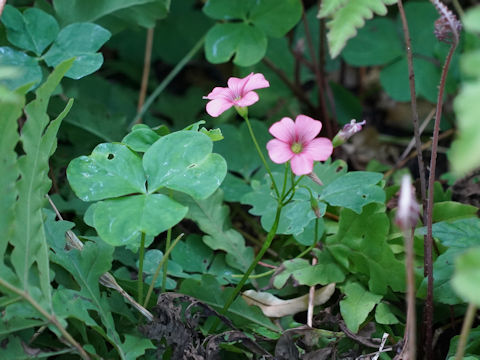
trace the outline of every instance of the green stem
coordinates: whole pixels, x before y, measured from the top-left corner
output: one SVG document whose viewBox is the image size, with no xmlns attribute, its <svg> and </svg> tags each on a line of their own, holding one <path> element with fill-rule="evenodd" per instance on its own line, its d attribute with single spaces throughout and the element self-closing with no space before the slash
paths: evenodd
<svg viewBox="0 0 480 360">
<path fill-rule="evenodd" d="M 244 285 L 249 278 L 251 273 L 255 268 L 258 263 L 262 258 L 267 250 L 270 246 L 278 228 L 282 206 L 280 200 L 279 202 L 276 213 L 274 222 L 268 234 L 262 247 L 236 287 L 226 302 L 224 306 L 220 312 L 220 314 L 225 315 L 231 305 L 234 301 Z M 220 318 L 217 318 L 212 327 L 214 330 L 219 324 Z"/>
<path fill-rule="evenodd" d="M 161 269 L 164 263 L 170 254 L 171 252 L 175 247 L 183 236 L 184 234 L 182 233 L 175 239 L 170 247 L 166 250 L 164 255 L 158 265 L 155 273 L 153 277 L 146 296 L 145 300 L 143 304 L 143 307 L 147 308 L 146 307 L 149 301 L 154 288 L 154 286 L 159 275 Z"/>
<path fill-rule="evenodd" d="M 257 140 L 250 122 L 247 115 L 243 116 L 243 117 L 246 122 L 250 135 L 257 151 L 262 162 L 265 167 L 266 170 L 269 175 L 271 180 L 274 187 L 274 190 L 278 198 L 280 195 L 272 173 L 261 150 Z"/>
<path fill-rule="evenodd" d="M 163 80 L 150 96 L 148 98 L 130 125 L 131 127 L 138 122 L 153 103 L 154 101 L 163 91 L 185 66 L 191 59 L 201 48 L 205 40 L 205 36 L 202 36 L 186 55 L 182 58 L 167 76 Z"/>
<path fill-rule="evenodd" d="M 139 254 L 139 261 L 138 278 L 137 282 L 138 294 L 138 303 L 141 303 L 143 298 L 143 265 L 144 261 L 145 243 L 145 234 L 143 231 L 141 234 L 141 240 Z"/>
<path fill-rule="evenodd" d="M 161 291 L 162 293 L 165 292 L 166 286 L 167 277 L 168 265 L 168 257 L 166 257 L 163 265 L 163 269 L 162 284 Z M 167 232 L 166 242 L 165 249 L 165 254 L 170 247 L 172 231 L 172 228 L 169 228 Z"/>
<path fill-rule="evenodd" d="M 464 319 L 464 320 L 458 344 L 455 360 L 459 360 L 463 359 L 469 333 L 474 320 L 476 311 L 477 309 L 475 305 L 470 302 Z"/>
</svg>

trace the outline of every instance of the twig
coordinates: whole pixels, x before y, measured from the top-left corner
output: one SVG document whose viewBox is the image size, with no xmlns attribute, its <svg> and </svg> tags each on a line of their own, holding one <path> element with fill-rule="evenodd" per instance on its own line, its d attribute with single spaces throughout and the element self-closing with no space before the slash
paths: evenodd
<svg viewBox="0 0 480 360">
<path fill-rule="evenodd" d="M 22 290 L 17 288 L 4 280 L 0 277 L 0 286 L 1 286 L 16 294 L 20 296 L 24 299 L 36 310 L 45 318 L 57 328 L 68 343 L 69 343 L 76 348 L 82 358 L 83 359 L 88 360 L 90 359 L 86 352 L 76 340 L 70 335 L 53 314 L 50 314 L 44 309 L 32 298 L 28 292 Z"/>
<path fill-rule="evenodd" d="M 154 28 L 149 28 L 147 31 L 146 43 L 145 47 L 144 64 L 142 78 L 137 108 L 137 113 L 140 113 L 144 103 L 147 91 L 148 85 L 149 75 L 151 64 L 151 58 L 153 42 L 154 32 Z M 137 117 L 136 123 L 141 123 L 142 120 L 141 117 Z"/>
<path fill-rule="evenodd" d="M 402 23 L 405 40 L 407 54 L 409 74 L 410 96 L 411 100 L 412 122 L 413 120 L 415 144 L 417 152 L 417 156 L 421 188 L 421 198 L 424 210 L 426 207 L 426 178 L 422 153 L 421 148 L 421 142 L 416 98 L 415 81 L 415 77 L 413 65 L 413 58 L 410 35 L 402 0 L 398 0 L 397 4 Z M 423 219 L 425 224 L 425 210 L 423 211 Z"/>
<path fill-rule="evenodd" d="M 407 290 L 407 310 L 406 333 L 405 339 L 406 339 L 408 351 L 408 359 L 416 359 L 416 323 L 415 300 L 416 297 L 415 292 L 414 258 L 414 252 L 413 243 L 415 227 L 414 226 L 411 230 L 410 234 L 406 233 L 404 234 L 406 250 L 406 268 Z"/>
<path fill-rule="evenodd" d="M 432 228 L 434 187 L 436 164 L 437 150 L 444 92 L 447 74 L 453 54 L 457 46 L 459 39 L 460 22 L 456 18 L 440 0 L 431 0 L 441 17 L 435 22 L 435 34 L 438 39 L 450 43 L 450 48 L 444 63 L 442 70 L 437 101 L 436 112 L 433 135 L 430 168 L 426 214 L 427 235 L 424 248 L 424 272 L 427 277 L 427 295 L 425 303 L 425 355 L 428 360 L 433 360 L 433 277 L 433 256 L 432 252 L 433 240 Z"/>
<path fill-rule="evenodd" d="M 475 305 L 470 302 L 464 319 L 458 345 L 455 360 L 462 360 L 465 350 L 465 348 L 470 330 L 474 320 L 475 314 L 477 309 Z"/>
<path fill-rule="evenodd" d="M 205 40 L 205 36 L 202 36 L 197 42 L 190 50 L 177 64 L 171 71 L 163 80 L 154 91 L 146 100 L 144 104 L 141 109 L 133 120 L 131 126 L 137 123 L 138 121 L 150 107 L 154 101 L 186 65 L 196 53 L 200 50 L 203 45 Z"/>
<path fill-rule="evenodd" d="M 435 109 L 433 108 L 424 120 L 420 126 L 419 131 L 419 135 L 421 136 L 423 132 L 432 119 L 435 113 Z M 415 137 L 413 137 L 404 151 L 401 155 L 399 159 L 402 160 L 406 158 L 411 151 L 412 149 L 415 145 Z"/>
<path fill-rule="evenodd" d="M 372 359 L 373 360 L 378 360 L 379 357 L 381 353 L 386 351 L 384 348 L 386 341 L 387 340 L 389 335 L 388 333 L 384 333 L 382 337 L 382 340 L 378 351 L 377 351 Z M 392 349 L 391 347 L 390 350 Z M 414 359 L 413 357 L 412 360 Z"/>
</svg>

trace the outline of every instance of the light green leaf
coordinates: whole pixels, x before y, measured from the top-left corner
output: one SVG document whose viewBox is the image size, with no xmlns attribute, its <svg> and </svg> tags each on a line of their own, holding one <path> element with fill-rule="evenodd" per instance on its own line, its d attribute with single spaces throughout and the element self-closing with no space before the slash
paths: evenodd
<svg viewBox="0 0 480 360">
<path fill-rule="evenodd" d="M 35 87 L 42 79 L 42 72 L 37 60 L 29 56 L 22 52 L 13 49 L 9 47 L 0 47 L 0 66 L 11 66 L 19 70 L 19 74 L 18 78 L 16 75 L 11 78 L 0 79 L 0 84 L 2 84 L 11 90 L 15 90 L 21 86 L 27 84 L 32 83 L 31 88 Z"/>
<path fill-rule="evenodd" d="M 40 56 L 47 46 L 53 42 L 57 36 L 59 29 L 58 24 L 54 17 L 39 9 L 35 8 L 29 8 L 22 13 L 14 7 L 7 4 L 4 9 L 1 19 L 7 30 L 7 38 L 10 43 L 22 49 L 35 52 L 36 56 Z"/>
<path fill-rule="evenodd" d="M 125 341 L 121 344 L 122 348 L 125 353 L 125 360 L 135 360 L 139 358 L 144 354 L 147 349 L 157 349 L 150 340 L 146 338 L 141 338 L 133 335 L 125 334 Z"/>
<path fill-rule="evenodd" d="M 76 23 L 67 26 L 61 30 L 54 43 L 44 57 L 45 62 L 50 66 L 55 66 L 65 60 L 75 57 L 75 61 L 65 76 L 75 79 L 79 79 L 98 70 L 103 63 L 103 55 L 97 52 L 100 48 L 110 37 L 112 33 L 98 25 L 90 23 Z"/>
<path fill-rule="evenodd" d="M 232 228 L 228 221 L 229 209 L 227 206 L 222 204 L 223 194 L 222 190 L 218 190 L 213 195 L 204 200 L 196 200 L 190 197 L 183 195 L 176 195 L 176 199 L 189 208 L 187 217 L 197 223 L 200 229 L 207 234 L 203 238 L 204 243 L 214 250 L 222 250 L 227 252 L 226 260 L 229 265 L 240 270 L 245 271 L 251 263 L 253 259 L 253 249 L 245 246 L 245 241 L 243 237 L 239 232 Z"/>
<path fill-rule="evenodd" d="M 46 195 L 50 189 L 51 182 L 48 176 L 49 166 L 49 157 L 54 153 L 57 143 L 56 137 L 60 124 L 72 105 L 70 100 L 63 112 L 52 122 L 47 114 L 48 103 L 51 95 L 65 73 L 71 65 L 72 61 L 67 61 L 58 66 L 48 78 L 46 82 L 36 91 L 36 98 L 25 107 L 25 112 L 27 119 L 22 129 L 20 139 L 23 146 L 24 155 L 20 157 L 18 162 L 20 178 L 16 184 L 18 197 L 16 201 L 14 231 L 10 241 L 14 248 L 10 259 L 20 280 L 21 288 L 25 291 L 30 291 L 32 276 L 38 279 L 42 293 L 49 307 L 51 307 L 51 292 L 48 248 L 43 227 L 43 217 L 42 210 Z M 35 271 L 31 268 L 36 261 Z"/>
<path fill-rule="evenodd" d="M 232 292 L 234 288 L 225 288 L 223 291 L 215 278 L 209 275 L 203 275 L 201 281 L 190 279 L 184 280 L 180 288 L 180 292 L 194 297 L 202 301 L 216 309 L 218 311 L 222 309 L 226 301 Z M 248 306 L 242 298 L 238 297 L 229 308 L 226 315 L 238 325 L 246 325 L 253 323 L 261 325 L 276 332 L 279 330 L 267 317 L 265 317 L 259 308 Z"/>
<path fill-rule="evenodd" d="M 177 202 L 162 194 L 142 194 L 115 199 L 105 200 L 97 204 L 94 209 L 93 218 L 94 225 L 100 237 L 108 243 L 114 246 L 118 246 L 125 245 L 129 248 L 135 251 L 140 245 L 140 237 L 142 232 L 148 235 L 155 236 L 180 222 L 186 214 L 188 209 Z"/>
<path fill-rule="evenodd" d="M 364 206 L 371 203 L 383 203 L 385 200 L 385 194 L 382 188 L 376 185 L 383 177 L 383 174 L 379 173 L 355 171 L 357 172 L 350 172 L 338 178 L 324 187 L 320 192 L 320 200 L 325 201 L 334 206 L 342 206 L 351 209 L 360 214 Z"/>
<path fill-rule="evenodd" d="M 98 145 L 93 151 L 91 155 L 78 157 L 71 161 L 67 169 L 67 175 L 70 185 L 78 197 L 85 201 L 93 201 L 126 195 L 133 193 L 142 193 L 146 192 L 145 183 L 145 177 L 143 172 L 142 161 L 139 156 L 132 151 L 125 145 L 113 143 L 104 143 Z"/>
<path fill-rule="evenodd" d="M 205 54 L 208 61 L 215 64 L 227 62 L 233 57 L 233 63 L 239 66 L 250 66 L 259 62 L 265 55 L 267 48 L 267 39 L 263 31 L 256 27 L 243 23 L 229 23 L 217 24 L 209 30 L 206 36 L 205 49 Z"/>
<path fill-rule="evenodd" d="M 331 57 L 334 58 L 340 53 L 348 40 L 356 35 L 357 29 L 363 27 L 365 20 L 373 17 L 374 13 L 380 15 L 385 15 L 387 11 L 386 5 L 394 4 L 397 0 L 344 0 L 340 3 L 336 0 L 323 1 L 318 15 L 319 19 L 329 16 L 333 19 L 326 23 L 329 30 L 327 36 Z"/>
<path fill-rule="evenodd" d="M 250 21 L 255 25 L 262 30 L 269 36 L 278 38 L 282 37 L 296 25 L 301 18 L 303 9 L 302 2 L 298 0 L 284 0 L 280 1 L 276 0 L 258 0 L 252 8 L 248 16 Z"/>
<path fill-rule="evenodd" d="M 399 321 L 392 311 L 390 309 L 389 305 L 383 302 L 382 302 L 377 305 L 375 313 L 375 320 L 380 324 L 385 324 L 390 325 L 399 323 Z"/>
<path fill-rule="evenodd" d="M 478 33 L 480 33 L 480 5 L 479 7 L 478 5 L 474 7 L 469 9 L 465 14 L 464 19 L 463 17 L 462 22 L 464 26 L 466 31 Z"/>
<path fill-rule="evenodd" d="M 349 283 L 344 287 L 344 292 L 346 296 L 340 303 L 340 308 L 342 316 L 347 326 L 352 332 L 357 333 L 360 325 L 365 321 L 368 315 L 375 305 L 379 303 L 382 298 L 382 296 L 374 294 L 368 291 L 361 285 L 357 283 Z"/>
<path fill-rule="evenodd" d="M 455 264 L 455 272 L 452 281 L 453 287 L 458 295 L 467 302 L 475 304 L 476 306 L 480 306 L 480 287 L 477 285 L 480 284 L 480 248 L 476 247 L 469 250 L 457 258 Z"/>
<path fill-rule="evenodd" d="M 365 274 L 369 289 L 373 292 L 379 294 L 386 294 L 388 285 L 395 291 L 405 291 L 405 270 L 404 263 L 396 258 L 386 239 L 389 232 L 390 222 L 382 207 L 374 204 L 364 207 L 363 212 L 359 215 L 348 209 L 343 209 L 340 213 L 339 229 L 335 236 L 327 237 L 326 248 L 336 260 L 351 272 Z"/>
<path fill-rule="evenodd" d="M 143 164 L 148 182 L 148 191 L 151 193 L 163 187 L 183 192 L 199 199 L 204 199 L 211 195 L 220 185 L 225 176 L 227 169 L 226 162 L 220 155 L 211 153 L 213 145 L 211 139 L 203 133 L 192 131 L 180 131 L 165 136 L 160 139 L 148 149 L 143 158 Z"/>
<path fill-rule="evenodd" d="M 146 125 L 142 124 L 138 124 L 133 127 L 131 132 L 124 137 L 121 142 L 129 147 L 133 150 L 139 152 L 146 152 L 150 147 L 154 143 L 159 139 L 160 139 L 160 135 Z"/>
</svg>

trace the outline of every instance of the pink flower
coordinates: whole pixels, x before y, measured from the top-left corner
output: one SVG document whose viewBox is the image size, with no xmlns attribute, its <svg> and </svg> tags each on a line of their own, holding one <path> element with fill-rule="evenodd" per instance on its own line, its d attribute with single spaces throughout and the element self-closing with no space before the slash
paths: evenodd
<svg viewBox="0 0 480 360">
<path fill-rule="evenodd" d="M 242 79 L 233 77 L 229 78 L 227 88 L 221 87 L 216 87 L 207 95 L 202 98 L 212 100 L 207 103 L 206 109 L 207 113 L 213 117 L 217 117 L 233 106 L 240 107 L 246 107 L 253 104 L 259 100 L 258 94 L 252 90 L 254 90 L 268 87 L 270 86 L 269 82 L 265 79 L 263 74 L 258 73 L 256 74 L 252 73 Z"/>
<path fill-rule="evenodd" d="M 304 175 L 312 173 L 314 161 L 324 161 L 329 158 L 333 150 L 332 142 L 326 138 L 315 138 L 319 133 L 322 127 L 321 122 L 304 115 L 298 115 L 294 121 L 286 117 L 275 123 L 270 127 L 269 131 L 276 139 L 270 140 L 267 144 L 267 150 L 272 161 L 276 163 L 284 163 L 290 160 L 292 172 L 296 175 Z"/>
</svg>

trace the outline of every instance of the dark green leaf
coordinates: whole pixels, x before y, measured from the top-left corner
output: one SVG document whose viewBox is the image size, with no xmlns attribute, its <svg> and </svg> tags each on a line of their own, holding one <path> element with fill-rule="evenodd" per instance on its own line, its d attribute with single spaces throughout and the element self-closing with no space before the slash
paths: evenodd
<svg viewBox="0 0 480 360">
<path fill-rule="evenodd" d="M 254 1 L 250 0 L 231 0 L 227 1 L 221 0 L 208 0 L 205 4 L 202 9 L 205 14 L 210 17 L 217 20 L 232 20 L 236 19 L 241 20 L 245 20 L 247 17 L 249 11 L 254 3 Z"/>
<path fill-rule="evenodd" d="M 285 0 L 281 1 L 273 0 L 258 0 L 252 8 L 249 14 L 249 20 L 269 36 L 276 37 L 282 37 L 297 24 L 301 17 L 303 9 L 302 2 L 298 0 Z"/>
<path fill-rule="evenodd" d="M 13 6 L 6 5 L 3 12 L 1 19 L 5 26 L 7 31 L 7 38 L 11 44 L 25 50 L 32 51 L 39 57 L 47 46 L 53 42 L 57 36 L 59 29 L 58 24 L 54 17 L 39 9 L 35 8 L 29 8 L 22 13 Z"/>
<path fill-rule="evenodd" d="M 73 65 L 65 76 L 75 79 L 79 79 L 98 70 L 103 63 L 103 55 L 97 52 L 100 48 L 110 37 L 112 33 L 98 25 L 90 23 L 76 23 L 67 26 L 61 30 L 53 45 L 44 56 L 45 62 L 50 66 L 55 66 L 65 60 L 75 57 Z"/>
<path fill-rule="evenodd" d="M 217 24 L 209 30 L 206 37 L 205 48 L 206 59 L 213 64 L 228 62 L 233 57 L 234 64 L 241 66 L 250 66 L 256 64 L 264 57 L 267 47 L 267 39 L 263 31 L 254 26 L 249 25 L 245 23 L 226 23 L 222 24 Z"/>
<path fill-rule="evenodd" d="M 20 76 L 16 77 L 15 73 L 13 78 L 0 79 L 0 84 L 4 85 L 11 90 L 18 89 L 20 86 L 32 83 L 32 88 L 36 86 L 42 79 L 42 72 L 37 60 L 29 56 L 22 52 L 14 50 L 9 47 L 0 47 L 0 66 L 11 66 L 19 69 Z"/>
<path fill-rule="evenodd" d="M 185 241 L 180 241 L 172 251 L 171 254 L 172 259 L 182 267 L 184 271 L 193 272 L 206 273 L 213 259 L 214 255 L 213 251 L 203 243 L 201 237 L 193 234 L 187 237 Z"/>
</svg>

